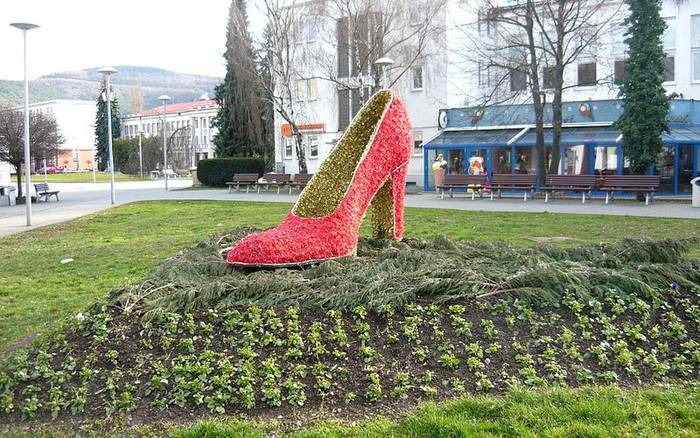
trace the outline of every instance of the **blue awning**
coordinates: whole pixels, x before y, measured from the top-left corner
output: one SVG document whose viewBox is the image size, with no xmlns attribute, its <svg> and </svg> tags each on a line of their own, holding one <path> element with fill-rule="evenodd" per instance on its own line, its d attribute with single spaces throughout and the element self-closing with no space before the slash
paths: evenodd
<svg viewBox="0 0 700 438">
<path fill-rule="evenodd" d="M 470 130 L 454 130 L 444 131 L 425 145 L 425 149 L 439 149 L 453 147 L 478 146 L 506 146 L 516 135 L 520 133 L 522 129 L 492 129 Z M 575 145 L 589 143 L 605 145 L 616 145 L 621 132 L 610 126 L 585 126 L 583 127 L 566 127 L 562 129 L 561 140 L 561 145 Z M 663 133 L 664 142 L 670 144 L 700 144 L 700 125 L 671 125 L 669 133 Z M 515 146 L 534 146 L 536 142 L 536 133 L 534 127 L 530 129 L 511 144 Z M 552 130 L 548 128 L 545 132 L 545 144 L 552 144 Z"/>
</svg>

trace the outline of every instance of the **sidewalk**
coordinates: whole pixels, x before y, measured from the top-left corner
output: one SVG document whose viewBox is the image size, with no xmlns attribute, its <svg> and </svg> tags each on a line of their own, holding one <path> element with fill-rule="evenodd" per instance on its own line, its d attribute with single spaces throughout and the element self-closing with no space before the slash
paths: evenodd
<svg viewBox="0 0 700 438">
<path fill-rule="evenodd" d="M 700 219 L 700 209 L 693 209 L 689 203 L 659 202 L 646 206 L 642 203 L 630 201 L 618 201 L 606 206 L 601 200 L 595 199 L 585 204 L 574 200 L 558 200 L 545 204 L 540 198 L 523 203 L 522 198 L 507 198 L 491 201 L 487 198 L 473 200 L 463 195 L 441 200 L 434 192 L 415 195 L 407 195 L 406 202 L 407 207 L 504 212 L 540 212 L 586 214 L 595 214 L 685 218 Z M 296 200 L 297 192 L 291 195 L 285 193 L 278 195 L 273 191 L 259 194 L 240 192 L 228 193 L 226 189 L 186 189 L 192 185 L 190 180 L 171 180 L 169 185 L 171 190 L 166 193 L 163 181 L 126 182 L 116 183 L 116 205 L 148 200 L 209 200 L 282 202 L 291 203 Z M 52 189 L 60 190 L 60 202 L 44 202 L 32 204 L 33 218 L 33 228 L 62 222 L 110 208 L 109 183 L 65 183 L 51 185 Z M 9 235 L 27 230 L 24 204 L 15 206 L 0 206 L 0 236 Z"/>
</svg>

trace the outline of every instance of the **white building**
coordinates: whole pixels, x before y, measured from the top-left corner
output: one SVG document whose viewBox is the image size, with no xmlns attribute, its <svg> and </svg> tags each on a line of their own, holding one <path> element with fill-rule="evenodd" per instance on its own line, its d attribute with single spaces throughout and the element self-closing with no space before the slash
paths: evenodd
<svg viewBox="0 0 700 438">
<path fill-rule="evenodd" d="M 474 63 L 464 36 L 473 31 L 487 33 L 489 29 L 475 10 L 467 10 L 462 1 L 446 0 L 446 6 L 433 19 L 444 23 L 445 31 L 434 38 L 413 67 L 404 72 L 393 87 L 406 104 L 413 124 L 414 150 L 407 180 L 423 184 L 423 156 L 422 143 L 433 137 L 438 131 L 438 113 L 440 108 L 478 105 L 493 84 L 489 82 L 492 75 Z M 305 62 L 297 86 L 297 114 L 301 114 L 298 124 L 303 135 L 309 173 L 313 173 L 339 139 L 349 120 L 359 109 L 349 92 L 338 85 L 344 80 L 355 81 L 363 75 L 346 78 L 338 69 L 347 67 L 338 61 L 334 80 L 320 79 L 328 76 L 327 72 L 315 71 L 325 69 L 324 65 L 304 58 Z M 625 46 L 623 39 L 626 10 L 618 1 L 611 1 L 600 13 L 609 15 L 603 35 L 589 54 L 581 56 L 565 72 L 564 102 L 591 101 L 617 98 L 618 88 L 614 81 L 624 72 Z M 664 74 L 666 91 L 687 99 L 700 99 L 700 1 L 663 0 L 662 14 L 668 26 L 663 42 L 667 57 L 667 67 Z M 317 53 L 330 52 L 338 59 L 339 53 L 324 35 L 337 35 L 341 17 L 326 8 L 324 17 L 316 16 L 303 23 L 296 35 L 296 45 L 302 47 L 301 53 Z M 276 161 L 283 163 L 286 173 L 297 173 L 298 167 L 290 127 L 276 114 Z M 403 26 L 410 29 L 425 0 L 407 0 Z M 401 68 L 388 69 L 389 81 Z M 551 93 L 544 82 L 543 88 L 551 103 Z M 374 57 L 394 55 L 381 53 Z M 519 102 L 528 102 L 525 95 Z M 546 75 L 543 71 L 541 77 L 545 80 Z M 349 51 L 343 55 L 352 56 Z"/>
<path fill-rule="evenodd" d="M 33 169 L 43 168 L 45 158 L 47 166 L 55 165 L 73 171 L 92 169 L 95 152 L 95 138 L 94 127 L 96 116 L 96 105 L 94 101 L 78 100 L 52 100 L 29 105 L 30 113 L 40 112 L 54 117 L 60 132 L 64 138 L 64 143 L 59 146 L 55 155 L 45 157 L 33 156 Z M 15 107 L 19 111 L 23 111 L 23 107 Z"/>
<path fill-rule="evenodd" d="M 213 139 L 217 132 L 216 128 L 212 127 L 212 123 L 217 114 L 219 107 L 215 100 L 210 99 L 205 94 L 199 100 L 179 103 L 169 103 L 166 108 L 165 119 L 166 119 L 168 136 L 175 135 L 185 135 L 188 141 L 185 147 L 187 151 L 186 166 L 194 166 L 201 159 L 211 158 L 215 156 L 215 147 Z M 163 114 L 164 106 L 159 106 L 140 113 L 127 115 L 121 119 L 122 137 L 138 137 L 140 130 L 145 137 L 159 136 L 162 130 Z"/>
</svg>

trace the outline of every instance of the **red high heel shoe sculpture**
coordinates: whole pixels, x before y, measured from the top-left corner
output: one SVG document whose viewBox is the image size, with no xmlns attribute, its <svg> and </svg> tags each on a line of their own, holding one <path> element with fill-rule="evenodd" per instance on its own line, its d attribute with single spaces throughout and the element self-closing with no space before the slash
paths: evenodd
<svg viewBox="0 0 700 438">
<path fill-rule="evenodd" d="M 405 183 L 411 145 L 411 126 L 403 103 L 389 90 L 382 90 L 375 94 L 358 113 L 330 155 L 321 165 L 284 221 L 276 228 L 244 237 L 227 255 L 227 264 L 237 266 L 277 267 L 302 265 L 356 254 L 360 224 L 371 203 L 372 230 L 375 237 L 401 238 L 404 230 L 404 205 Z"/>
</svg>

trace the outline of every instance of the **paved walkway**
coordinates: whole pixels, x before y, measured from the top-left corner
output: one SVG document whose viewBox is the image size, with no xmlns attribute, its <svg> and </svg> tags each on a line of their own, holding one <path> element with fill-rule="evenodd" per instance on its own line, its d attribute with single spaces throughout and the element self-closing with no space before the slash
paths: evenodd
<svg viewBox="0 0 700 438">
<path fill-rule="evenodd" d="M 574 200 L 559 200 L 546 204 L 540 199 L 523 202 L 521 198 L 506 198 L 499 200 L 477 199 L 473 201 L 463 195 L 458 195 L 452 199 L 447 198 L 442 200 L 433 193 L 406 196 L 406 205 L 410 207 L 452 209 L 478 211 L 523 212 L 541 212 L 587 214 L 597 214 L 686 218 L 700 219 L 700 209 L 691 207 L 689 203 L 681 203 L 658 201 L 649 206 L 633 201 L 620 201 L 607 205 L 598 199 L 582 204 Z M 171 191 L 165 192 L 162 181 L 124 182 L 116 184 L 116 195 L 117 205 L 138 201 L 171 199 L 176 200 L 216 200 L 284 202 L 291 203 L 296 199 L 296 195 L 269 193 L 229 193 L 224 189 L 201 189 L 185 190 L 192 185 L 190 180 L 170 180 Z M 60 191 L 60 202 L 44 202 L 33 205 L 33 228 L 62 222 L 109 208 L 109 183 L 66 183 L 50 185 Z M 24 205 L 11 206 L 0 206 L 0 236 L 9 235 L 27 230 Z"/>
</svg>

